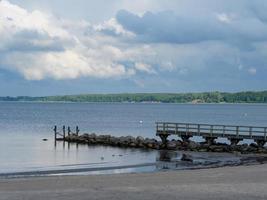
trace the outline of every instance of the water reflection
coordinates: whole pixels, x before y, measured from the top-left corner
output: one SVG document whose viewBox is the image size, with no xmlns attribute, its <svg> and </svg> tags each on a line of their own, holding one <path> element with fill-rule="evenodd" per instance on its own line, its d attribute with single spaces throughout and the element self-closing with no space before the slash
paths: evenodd
<svg viewBox="0 0 267 200">
<path fill-rule="evenodd" d="M 172 159 L 177 159 L 180 155 L 181 154 L 176 151 L 175 151 L 162 150 L 158 152 L 158 155 L 156 159 L 157 162 L 163 161 L 166 162 L 170 162 L 174 160 Z"/>
<path fill-rule="evenodd" d="M 200 168 L 211 167 L 240 164 L 240 157 L 236 155 L 228 153 L 221 153 L 199 152 L 189 152 L 175 151 L 161 150 L 160 152 L 159 150 L 156 159 L 156 168 L 157 170 L 178 169 L 187 169 Z"/>
</svg>

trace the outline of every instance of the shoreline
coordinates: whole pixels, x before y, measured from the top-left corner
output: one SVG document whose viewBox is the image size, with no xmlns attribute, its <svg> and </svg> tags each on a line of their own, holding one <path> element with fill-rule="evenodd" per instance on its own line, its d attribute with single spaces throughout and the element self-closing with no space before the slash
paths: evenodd
<svg viewBox="0 0 267 200">
<path fill-rule="evenodd" d="M 148 104 L 155 105 L 160 104 L 160 105 L 164 104 L 169 105 L 257 105 L 267 105 L 267 103 L 249 103 L 241 102 L 233 103 L 223 102 L 215 103 L 217 102 L 209 103 L 194 103 L 190 102 L 180 103 L 169 102 L 171 103 L 161 102 L 103 102 L 86 102 L 80 101 L 82 102 L 76 101 L 0 101 L 0 103 L 38 103 L 42 103 L 47 104 L 52 103 L 65 104 L 63 103 L 76 104 L 139 104 L 144 105 Z"/>
<path fill-rule="evenodd" d="M 263 200 L 267 198 L 267 164 L 257 165 L 205 169 L 178 171 L 173 171 L 150 173 L 128 174 L 97 175 L 83 176 L 68 176 L 46 177 L 41 177 L 14 179 L 0 179 L 0 199 L 37 199 L 41 200 L 58 199 L 75 199 L 79 200 L 88 199 L 127 199 L 131 200 L 144 199 L 150 200 L 155 199 L 178 199 L 207 200 L 219 199 L 228 200 L 232 199 L 241 200 L 250 200 L 252 199 Z"/>
<path fill-rule="evenodd" d="M 260 154 L 257 155 L 253 154 L 247 155 L 239 155 L 240 160 L 236 161 L 232 160 L 202 163 L 195 163 L 184 161 L 174 161 L 176 162 L 168 161 L 159 161 L 151 163 L 146 163 L 126 165 L 112 166 L 96 167 L 92 167 L 74 168 L 67 168 L 46 170 L 30 171 L 0 173 L 0 180 L 9 179 L 16 179 L 46 177 L 74 176 L 92 176 L 101 175 L 130 174 L 140 174 L 144 173 L 155 174 L 163 172 L 186 171 L 190 171 L 206 169 L 215 169 L 228 167 L 249 166 L 267 165 L 267 156 Z"/>
</svg>

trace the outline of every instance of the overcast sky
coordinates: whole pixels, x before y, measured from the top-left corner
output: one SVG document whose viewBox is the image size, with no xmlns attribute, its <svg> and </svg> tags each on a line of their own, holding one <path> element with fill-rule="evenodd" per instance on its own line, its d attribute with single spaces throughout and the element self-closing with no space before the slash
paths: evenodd
<svg viewBox="0 0 267 200">
<path fill-rule="evenodd" d="M 1 0 L 0 5 L 0 96 L 7 96 L 27 95 L 36 96 L 66 94 L 95 93 L 148 92 L 185 92 L 218 91 L 267 90 L 267 1 L 263 0 L 169 0 L 62 0 Z"/>
</svg>

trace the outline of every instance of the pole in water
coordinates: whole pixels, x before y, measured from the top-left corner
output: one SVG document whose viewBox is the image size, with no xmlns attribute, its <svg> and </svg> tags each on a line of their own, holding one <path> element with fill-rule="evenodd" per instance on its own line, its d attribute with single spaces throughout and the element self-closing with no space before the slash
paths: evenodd
<svg viewBox="0 0 267 200">
<path fill-rule="evenodd" d="M 65 142 L 66 129 L 65 124 L 63 127 L 63 139 Z"/>
<path fill-rule="evenodd" d="M 68 136 L 70 136 L 71 131 L 69 125 L 68 128 Z"/>
<path fill-rule="evenodd" d="M 54 126 L 54 130 L 53 128 L 54 132 L 55 136 L 54 134 L 55 137 L 55 142 L 57 139 L 57 126 Z"/>
<path fill-rule="evenodd" d="M 80 131 L 77 125 L 76 127 L 76 135 L 78 136 L 79 135 L 79 131 Z"/>
</svg>

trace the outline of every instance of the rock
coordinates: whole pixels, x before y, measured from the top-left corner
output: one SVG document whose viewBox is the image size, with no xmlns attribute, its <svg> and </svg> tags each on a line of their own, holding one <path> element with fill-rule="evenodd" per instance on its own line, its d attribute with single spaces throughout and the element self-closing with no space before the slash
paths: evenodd
<svg viewBox="0 0 267 200">
<path fill-rule="evenodd" d="M 145 140 L 142 136 L 138 136 L 136 139 L 136 142 L 139 144 L 144 142 Z"/>
<path fill-rule="evenodd" d="M 75 138 L 76 142 L 86 144 L 84 143 L 88 143 L 88 139 L 85 138 L 81 136 L 76 136 L 76 140 Z"/>
<path fill-rule="evenodd" d="M 213 152 L 224 152 L 224 147 L 222 146 L 215 145 L 211 145 L 210 147 L 209 145 L 209 150 Z"/>
<path fill-rule="evenodd" d="M 200 144 L 196 142 L 192 141 L 191 140 L 188 144 L 188 148 L 192 150 L 197 150 L 200 146 Z"/>
<path fill-rule="evenodd" d="M 258 145 L 254 143 L 251 143 L 249 146 L 253 148 L 258 148 Z"/>
<path fill-rule="evenodd" d="M 91 133 L 93 134 L 88 134 L 88 138 L 91 139 L 96 139 L 96 137 L 97 137 L 95 133 Z"/>
<path fill-rule="evenodd" d="M 119 142 L 121 145 L 126 146 L 130 144 L 130 143 L 134 143 L 135 142 L 135 138 L 131 136 L 125 136 L 127 137 L 121 136 L 123 137 L 119 137 Z"/>
<path fill-rule="evenodd" d="M 259 150 L 258 148 L 258 153 L 262 153 L 266 154 L 267 153 L 267 149 L 265 148 L 260 148 Z"/>
<path fill-rule="evenodd" d="M 109 135 L 101 135 L 97 137 L 96 136 L 96 141 L 101 144 L 106 144 L 107 146 L 110 142 L 110 140 L 111 136 Z"/>
<path fill-rule="evenodd" d="M 247 149 L 248 154 L 249 153 L 253 153 L 257 152 L 258 148 L 256 148 L 250 145 Z"/>
<path fill-rule="evenodd" d="M 87 133 L 84 134 L 79 137 L 82 137 L 86 139 L 89 139 L 89 134 Z"/>
<path fill-rule="evenodd" d="M 176 150 L 177 146 L 178 146 L 176 141 L 171 141 L 167 142 L 167 149 L 170 150 Z"/>
<path fill-rule="evenodd" d="M 157 144 L 157 140 L 153 139 L 146 138 L 143 143 L 145 147 L 146 146 L 148 148 L 155 148 L 153 147 Z"/>
<path fill-rule="evenodd" d="M 136 148 L 137 144 L 136 146 L 136 143 L 133 143 L 133 142 L 129 144 L 129 147 L 134 148 Z"/>
<path fill-rule="evenodd" d="M 120 141 L 118 138 L 114 137 L 110 137 L 110 144 L 114 146 L 118 146 Z"/>
<path fill-rule="evenodd" d="M 192 162 L 193 162 L 192 156 L 187 154 L 182 154 L 181 161 Z"/>
</svg>

